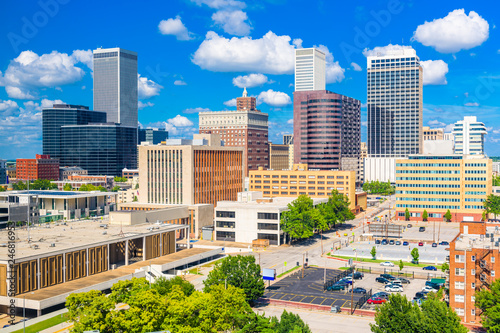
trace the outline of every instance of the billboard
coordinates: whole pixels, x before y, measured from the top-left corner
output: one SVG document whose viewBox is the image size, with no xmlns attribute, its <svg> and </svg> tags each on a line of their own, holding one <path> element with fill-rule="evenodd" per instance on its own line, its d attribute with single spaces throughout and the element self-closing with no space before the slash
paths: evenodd
<svg viewBox="0 0 500 333">
<path fill-rule="evenodd" d="M 263 279 L 266 280 L 275 280 L 276 278 L 276 270 L 274 269 L 270 269 L 264 268 L 263 271 Z"/>
</svg>

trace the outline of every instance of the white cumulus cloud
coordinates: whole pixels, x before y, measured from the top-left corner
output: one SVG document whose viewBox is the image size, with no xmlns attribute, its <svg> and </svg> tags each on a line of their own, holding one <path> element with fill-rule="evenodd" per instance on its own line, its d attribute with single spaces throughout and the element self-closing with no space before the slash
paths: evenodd
<svg viewBox="0 0 500 333">
<path fill-rule="evenodd" d="M 361 65 L 360 67 L 357 63 L 352 62 L 351 65 L 354 71 L 362 71 Z"/>
<path fill-rule="evenodd" d="M 232 84 L 240 88 L 251 88 L 255 87 L 260 86 L 268 82 L 268 77 L 262 74 L 251 74 L 242 76 L 238 76 L 234 78 L 233 77 Z"/>
<path fill-rule="evenodd" d="M 465 103 L 464 106 L 472 107 L 476 107 L 480 105 L 479 103 L 475 102 L 467 102 L 469 103 Z"/>
<path fill-rule="evenodd" d="M 164 87 L 159 84 L 145 77 L 141 77 L 140 73 L 139 75 L 138 73 L 138 97 L 141 99 L 149 98 L 160 94 L 160 90 Z"/>
<path fill-rule="evenodd" d="M 16 114 L 19 108 L 17 102 L 10 100 L 0 100 L 0 114 L 2 118 Z"/>
<path fill-rule="evenodd" d="M 232 98 L 234 99 L 231 99 L 227 101 L 223 102 L 223 104 L 229 107 L 236 107 L 237 104 L 236 99 L 237 98 Z"/>
<path fill-rule="evenodd" d="M 293 125 L 294 122 L 292 117 L 291 119 L 287 120 L 287 124 L 289 124 Z"/>
<path fill-rule="evenodd" d="M 286 93 L 272 90 L 273 89 L 269 89 L 269 90 L 261 92 L 257 97 L 257 102 L 259 103 L 263 103 L 276 107 L 282 107 L 288 105 L 292 103 L 291 99 Z"/>
<path fill-rule="evenodd" d="M 239 8 L 245 8 L 246 4 L 242 1 L 234 0 L 190 0 L 200 6 L 204 4 L 211 8 L 215 9 L 228 8 L 226 7 Z"/>
<path fill-rule="evenodd" d="M 177 40 L 185 41 L 193 39 L 194 35 L 190 32 L 188 30 L 182 21 L 180 16 L 176 16 L 176 18 L 170 18 L 166 20 L 161 21 L 158 26 L 160 33 L 164 35 L 171 35 L 175 36 Z"/>
<path fill-rule="evenodd" d="M 193 122 L 184 116 L 178 115 L 173 118 L 169 119 L 168 118 L 168 123 L 174 126 L 179 127 L 184 127 L 193 126 Z"/>
<path fill-rule="evenodd" d="M 344 74 L 345 70 L 340 66 L 338 61 L 334 61 L 334 57 L 327 47 L 323 45 L 318 45 L 320 46 L 315 46 L 321 51 L 325 53 L 325 57 L 326 65 L 325 63 L 326 77 L 326 84 L 330 83 L 341 82 L 345 78 Z"/>
<path fill-rule="evenodd" d="M 420 63 L 423 68 L 423 85 L 447 85 L 446 75 L 448 72 L 448 64 L 441 60 L 428 60 L 426 61 L 421 61 Z"/>
<path fill-rule="evenodd" d="M 183 109 L 183 113 L 188 114 L 192 114 L 202 112 L 207 112 L 212 111 L 208 108 L 197 107 L 195 108 L 188 108 L 184 110 Z"/>
<path fill-rule="evenodd" d="M 174 85 L 180 86 L 184 86 L 188 84 L 184 81 L 182 80 L 175 80 L 174 83 Z"/>
<path fill-rule="evenodd" d="M 143 109 L 147 107 L 151 107 L 154 106 L 154 103 L 150 102 L 149 101 L 145 103 L 139 100 L 138 103 L 138 109 Z"/>
<path fill-rule="evenodd" d="M 399 51 L 403 49 L 412 49 L 412 47 L 408 46 L 404 46 L 396 44 L 388 44 L 390 45 L 382 46 L 383 47 L 378 46 L 372 49 L 365 48 L 363 51 L 363 55 L 367 56 L 365 57 L 372 56 L 378 56 L 376 55 L 384 56 L 389 54 L 394 51 Z"/>
<path fill-rule="evenodd" d="M 446 124 L 438 120 L 432 120 L 428 122 L 429 127 L 430 126 L 445 127 L 446 125 Z"/>
<path fill-rule="evenodd" d="M 431 22 L 427 22 L 418 26 L 412 38 L 426 46 L 430 46 L 436 49 L 436 51 L 443 53 L 454 53 L 462 50 L 466 50 L 480 45 L 489 38 L 489 23 L 477 13 L 471 10 L 467 16 L 464 9 L 456 9 L 443 18 L 436 19 Z"/>
<path fill-rule="evenodd" d="M 227 33 L 232 35 L 241 36 L 245 36 L 249 34 L 252 28 L 248 21 L 248 17 L 246 13 L 240 10 L 219 10 L 212 15 L 212 19 L 216 25 L 220 27 Z"/>
<path fill-rule="evenodd" d="M 206 37 L 194 54 L 191 61 L 203 69 L 219 72 L 259 72 L 267 74 L 292 74 L 294 70 L 294 55 L 295 45 L 291 44 L 291 37 L 286 35 L 279 36 L 270 31 L 261 38 L 257 39 L 253 39 L 250 37 L 234 37 L 230 39 L 220 36 L 216 32 L 211 31 L 207 32 Z"/>
</svg>

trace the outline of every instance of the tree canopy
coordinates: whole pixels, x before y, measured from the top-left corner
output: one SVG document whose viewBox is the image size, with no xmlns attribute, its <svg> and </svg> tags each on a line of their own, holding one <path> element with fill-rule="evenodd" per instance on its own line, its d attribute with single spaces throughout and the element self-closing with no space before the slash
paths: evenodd
<svg viewBox="0 0 500 333">
<path fill-rule="evenodd" d="M 336 190 L 333 190 L 326 203 L 319 204 L 317 208 L 323 217 L 326 225 L 328 229 L 333 228 L 339 223 L 343 223 L 347 220 L 355 219 L 355 215 L 349 210 L 350 203 L 347 197 Z"/>
<path fill-rule="evenodd" d="M 475 301 L 476 307 L 481 310 L 481 322 L 483 326 L 488 332 L 492 332 L 496 333 L 500 332 L 500 280 L 498 279 L 491 284 L 490 289 L 483 289 L 475 293 Z"/>
<path fill-rule="evenodd" d="M 53 183 L 52 184 L 50 180 L 42 179 L 36 179 L 38 180 L 30 181 L 29 189 L 32 190 L 46 190 L 57 189 L 57 185 Z M 27 190 L 27 186 L 26 182 L 22 181 L 13 184 L 13 189 L 16 190 Z"/>
<path fill-rule="evenodd" d="M 411 250 L 411 255 L 414 261 L 418 262 L 419 258 L 419 253 L 418 248 L 413 248 L 415 249 Z"/>
<path fill-rule="evenodd" d="M 71 184 L 70 183 L 67 183 L 63 186 L 63 190 L 66 191 L 72 191 L 72 189 L 73 189 Z"/>
<path fill-rule="evenodd" d="M 448 222 L 451 221 L 452 217 L 452 215 L 449 209 L 448 209 L 444 216 L 444 217 Z"/>
<path fill-rule="evenodd" d="M 261 269 L 260 265 L 256 264 L 254 256 L 244 256 L 239 255 L 235 256 L 229 256 L 215 263 L 213 270 L 209 274 L 207 278 L 204 282 L 204 291 L 209 292 L 213 286 L 220 285 L 231 285 L 235 287 L 240 288 L 244 291 L 246 300 L 250 302 L 257 299 L 263 295 L 265 288 L 261 273 Z"/>
<path fill-rule="evenodd" d="M 118 177 L 114 177 L 114 181 L 117 182 L 128 182 L 128 179 L 124 177 L 120 177 L 116 176 Z"/>
<path fill-rule="evenodd" d="M 465 333 L 469 331 L 462 325 L 460 319 L 453 310 L 448 307 L 446 303 L 442 300 L 442 290 L 436 294 L 432 293 L 428 294 L 428 298 L 423 302 L 421 308 L 416 304 L 414 304 L 403 295 L 399 294 L 390 294 L 389 301 L 376 309 L 375 324 L 370 324 L 372 332 L 379 333 L 406 332 L 415 332 L 438 333 L 448 332 Z"/>
<path fill-rule="evenodd" d="M 97 187 L 91 184 L 82 184 L 79 189 L 79 191 L 97 191 L 106 192 L 107 190 L 105 187 L 101 186 L 97 186 Z"/>
<path fill-rule="evenodd" d="M 500 214 L 500 196 L 495 195 L 491 193 L 483 203 L 485 209 L 488 215 L 489 214 L 494 214 L 496 220 L 496 216 Z"/>
<path fill-rule="evenodd" d="M 391 195 L 395 193 L 395 187 L 391 185 L 390 181 L 386 182 L 374 181 L 371 181 L 364 183 L 362 187 L 364 191 L 370 194 Z"/>
</svg>

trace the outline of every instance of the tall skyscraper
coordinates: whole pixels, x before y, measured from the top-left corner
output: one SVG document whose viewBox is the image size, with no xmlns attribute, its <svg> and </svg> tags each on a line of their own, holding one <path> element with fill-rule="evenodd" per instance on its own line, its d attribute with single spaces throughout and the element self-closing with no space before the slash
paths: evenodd
<svg viewBox="0 0 500 333">
<path fill-rule="evenodd" d="M 138 84 L 137 53 L 119 48 L 112 48 L 104 49 L 100 48 L 93 51 L 94 99 L 94 110 L 99 111 L 103 111 L 107 113 L 107 121 L 137 128 L 138 122 Z"/>
<path fill-rule="evenodd" d="M 283 144 L 288 145 L 293 145 L 293 134 L 284 134 L 283 137 Z"/>
<path fill-rule="evenodd" d="M 225 146 L 230 146 L 243 147 L 244 175 L 248 176 L 248 170 L 256 170 L 260 167 L 269 168 L 268 127 L 268 114 L 255 109 L 256 102 L 255 97 L 248 97 L 247 93 L 245 88 L 242 97 L 237 98 L 237 110 L 201 112 L 199 114 L 199 130 L 200 134 L 220 134 Z"/>
<path fill-rule="evenodd" d="M 368 153 L 370 157 L 380 158 L 389 157 L 405 157 L 409 155 L 422 153 L 422 93 L 423 71 L 418 57 L 415 50 L 410 47 L 403 47 L 399 50 L 395 50 L 385 55 L 367 56 L 367 100 L 368 122 Z"/>
<path fill-rule="evenodd" d="M 466 116 L 463 120 L 457 121 L 454 125 L 453 131 L 455 146 L 454 150 L 455 154 L 470 154 L 472 155 L 477 154 L 484 155 L 484 137 L 487 133 L 487 131 L 484 123 L 478 122 L 476 116 Z"/>
<path fill-rule="evenodd" d="M 146 141 L 152 144 L 158 144 L 168 139 L 168 133 L 169 132 L 164 129 L 152 128 L 139 128 L 138 131 L 138 145 L 142 144 L 140 143 Z"/>
<path fill-rule="evenodd" d="M 309 48 L 305 49 L 295 49 L 295 91 L 307 91 L 326 90 L 326 75 L 325 54 L 317 49 L 315 48 Z"/>
</svg>

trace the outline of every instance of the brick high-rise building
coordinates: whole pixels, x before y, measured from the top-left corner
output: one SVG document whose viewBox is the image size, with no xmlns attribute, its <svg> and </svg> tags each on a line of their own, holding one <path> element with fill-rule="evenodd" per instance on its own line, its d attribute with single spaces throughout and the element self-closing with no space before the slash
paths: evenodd
<svg viewBox="0 0 500 333">
<path fill-rule="evenodd" d="M 59 180 L 59 160 L 50 158 L 50 155 L 42 155 L 36 154 L 36 159 L 16 159 L 16 165 L 17 179 L 24 180 L 35 180 L 40 179 L 55 180 Z"/>
<path fill-rule="evenodd" d="M 225 146 L 243 147 L 244 154 L 243 158 L 244 162 L 244 175 L 248 176 L 248 170 L 257 170 L 259 166 L 267 169 L 269 165 L 268 130 L 268 114 L 255 109 L 256 103 L 255 97 L 248 97 L 247 93 L 245 88 L 242 97 L 237 98 L 237 110 L 201 112 L 199 114 L 199 130 L 200 134 L 220 134 Z"/>
<path fill-rule="evenodd" d="M 464 323 L 475 324 L 479 324 L 481 320 L 481 310 L 475 307 L 475 293 L 483 289 L 490 289 L 491 284 L 497 279 L 496 271 L 500 271 L 500 253 L 499 249 L 500 239 L 500 223 L 496 222 L 460 222 L 460 232 L 450 244 L 449 267 L 449 302 L 450 308 L 454 310 Z"/>
</svg>

